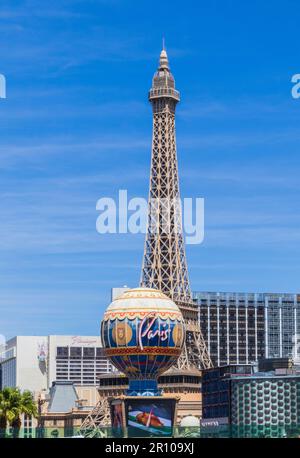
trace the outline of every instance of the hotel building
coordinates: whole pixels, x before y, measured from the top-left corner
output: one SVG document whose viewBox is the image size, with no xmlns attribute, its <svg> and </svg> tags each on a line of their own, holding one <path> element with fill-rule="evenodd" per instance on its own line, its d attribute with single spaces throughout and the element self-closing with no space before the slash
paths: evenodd
<svg viewBox="0 0 300 458">
<path fill-rule="evenodd" d="M 299 436 L 300 430 L 300 374 L 297 369 L 285 364 L 288 359 L 282 359 L 284 367 L 279 367 L 280 359 L 275 359 L 275 366 L 266 371 L 262 368 L 258 371 L 254 371 L 254 367 L 250 365 L 232 365 L 205 370 L 202 377 L 202 394 L 203 412 L 202 421 L 203 435 L 210 430 L 218 435 L 226 434 L 232 437 L 272 437 Z M 271 360 L 266 360 L 269 366 Z"/>
<path fill-rule="evenodd" d="M 300 355 L 298 337 L 300 333 L 300 295 L 292 294 L 252 293 L 195 292 L 193 296 L 199 307 L 199 323 L 211 357 L 215 366 L 234 364 L 249 364 L 261 358 L 292 357 L 297 363 Z"/>
<path fill-rule="evenodd" d="M 49 336 L 17 336 L 9 340 L 0 350 L 0 387 L 18 387 L 22 390 L 28 389 L 34 393 L 49 389 L 55 381 L 68 382 L 72 382 L 77 385 L 97 385 L 98 382 L 97 375 L 104 373 L 111 372 L 114 368 L 104 355 L 100 337 L 96 336 L 72 336 L 53 335 Z"/>
</svg>

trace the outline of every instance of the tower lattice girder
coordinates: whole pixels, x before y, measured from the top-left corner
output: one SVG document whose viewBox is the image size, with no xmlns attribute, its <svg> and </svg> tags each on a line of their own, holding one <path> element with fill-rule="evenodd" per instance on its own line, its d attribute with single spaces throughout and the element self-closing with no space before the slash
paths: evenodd
<svg viewBox="0 0 300 458">
<path fill-rule="evenodd" d="M 176 100 L 172 95 L 174 91 L 170 90 L 168 97 L 153 97 L 150 90 L 150 97 L 153 107 L 153 131 L 150 185 L 149 198 L 148 232 L 146 237 L 141 284 L 156 288 L 168 294 L 173 299 L 190 300 L 191 297 L 182 231 L 181 208 L 178 174 L 175 129 L 175 110 L 176 104 L 179 99 L 179 93 Z M 154 85 L 157 83 L 154 76 Z"/>
<path fill-rule="evenodd" d="M 153 125 L 152 148 L 149 200 L 148 227 L 145 243 L 141 280 L 141 285 L 145 287 L 156 288 L 162 291 L 177 302 L 183 313 L 186 325 L 186 340 L 182 355 L 178 363 L 178 369 L 187 369 L 192 367 L 203 368 L 211 367 L 212 365 L 199 325 L 197 307 L 192 301 L 186 258 L 182 226 L 182 211 L 180 198 L 176 144 L 175 117 L 176 106 L 180 99 L 179 93 L 175 88 L 175 82 L 170 70 L 166 52 L 163 48 L 160 56 L 159 67 L 153 78 L 153 83 L 149 93 L 149 99 L 153 108 Z"/>
</svg>

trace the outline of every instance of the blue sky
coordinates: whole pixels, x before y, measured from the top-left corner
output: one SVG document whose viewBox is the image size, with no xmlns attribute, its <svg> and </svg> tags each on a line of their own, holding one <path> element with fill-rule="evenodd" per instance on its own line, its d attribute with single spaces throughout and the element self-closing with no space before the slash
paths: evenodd
<svg viewBox="0 0 300 458">
<path fill-rule="evenodd" d="M 148 195 L 152 118 L 147 96 L 164 36 L 172 70 L 182 97 L 177 112 L 177 141 L 182 195 L 188 197 L 204 197 L 206 209 L 205 240 L 203 244 L 186 247 L 192 290 L 298 292 L 299 281 L 300 237 L 300 185 L 299 181 L 300 101 L 291 97 L 291 76 L 300 72 L 298 29 L 300 10 L 299 1 L 210 1 L 64 0 L 45 2 L 34 0 L 2 0 L 0 8 L 0 70 L 7 78 L 7 100 L 0 100 L 0 333 L 8 337 L 17 334 L 98 334 L 101 317 L 110 299 L 110 287 L 123 285 L 138 286 L 144 242 L 144 235 L 100 236 L 95 229 L 97 200 L 104 196 L 115 197 L 119 189 L 127 189 L 129 197 Z"/>
</svg>

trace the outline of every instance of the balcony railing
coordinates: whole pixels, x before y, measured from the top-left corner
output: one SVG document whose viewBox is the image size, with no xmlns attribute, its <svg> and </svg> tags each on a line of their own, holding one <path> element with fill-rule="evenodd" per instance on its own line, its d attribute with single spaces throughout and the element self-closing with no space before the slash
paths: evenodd
<svg viewBox="0 0 300 458">
<path fill-rule="evenodd" d="M 151 89 L 150 88 L 149 95 L 149 99 L 151 99 L 163 97 L 168 97 L 173 98 L 178 101 L 180 100 L 180 96 L 179 91 L 176 90 L 172 88 L 169 88 L 165 87 L 167 88 Z"/>
</svg>

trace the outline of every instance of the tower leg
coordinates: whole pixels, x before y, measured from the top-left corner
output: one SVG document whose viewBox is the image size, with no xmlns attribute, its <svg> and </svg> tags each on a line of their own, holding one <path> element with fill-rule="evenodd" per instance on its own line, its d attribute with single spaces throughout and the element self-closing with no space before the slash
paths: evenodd
<svg viewBox="0 0 300 458">
<path fill-rule="evenodd" d="M 175 367 L 180 370 L 189 370 L 193 368 L 198 370 L 205 369 L 213 367 L 213 365 L 204 340 L 199 323 L 195 319 L 185 318 L 186 332 L 186 337 L 183 349 L 181 355 L 176 363 Z"/>
<path fill-rule="evenodd" d="M 109 404 L 107 399 L 104 398 L 99 401 L 95 407 L 86 418 L 82 424 L 79 433 L 85 437 L 107 437 L 107 428 L 111 425 Z"/>
</svg>

